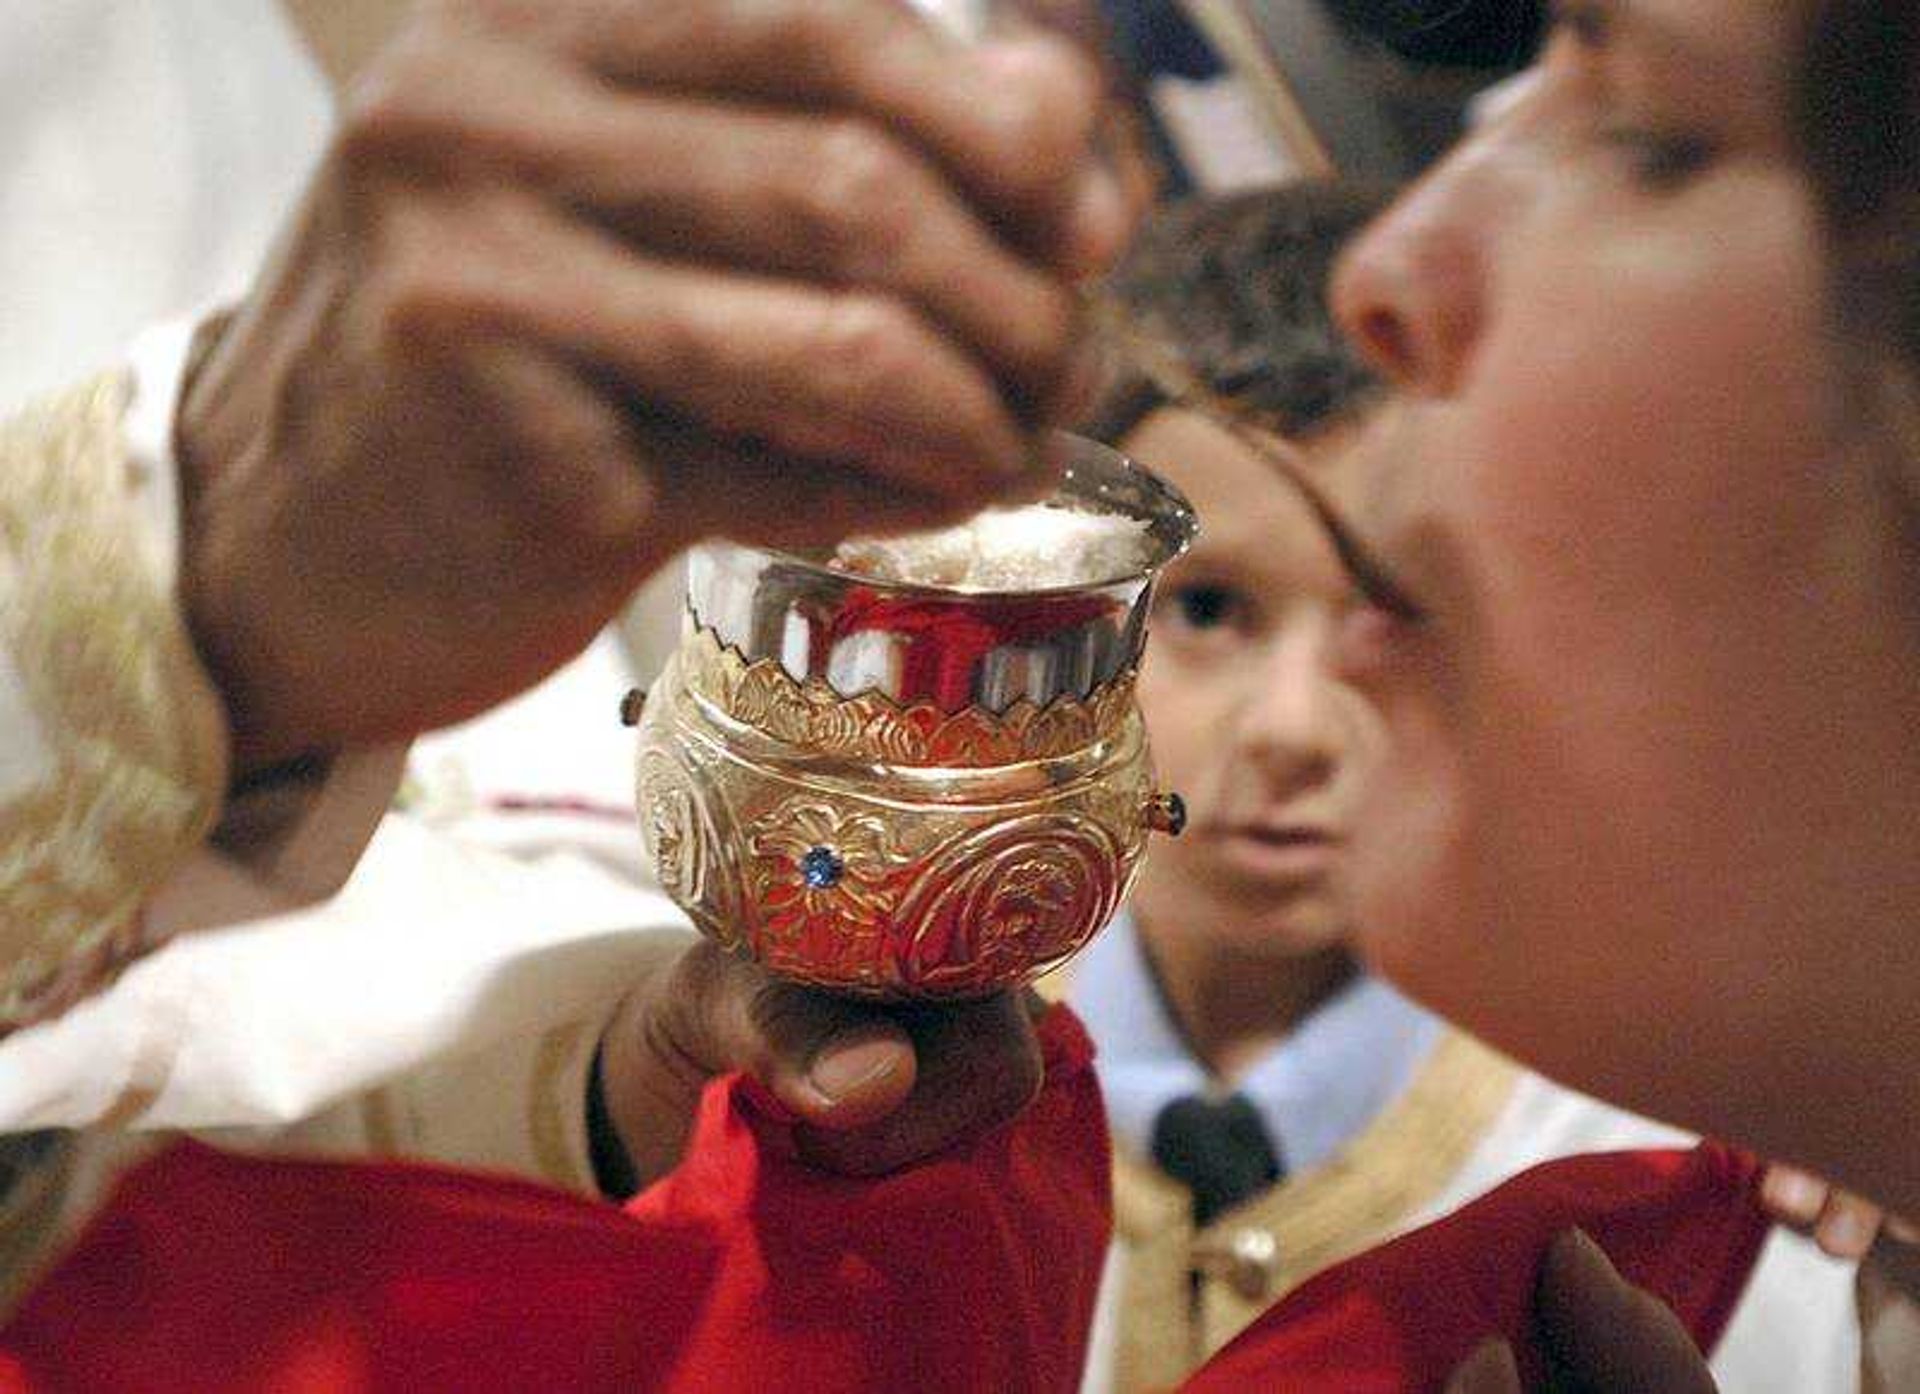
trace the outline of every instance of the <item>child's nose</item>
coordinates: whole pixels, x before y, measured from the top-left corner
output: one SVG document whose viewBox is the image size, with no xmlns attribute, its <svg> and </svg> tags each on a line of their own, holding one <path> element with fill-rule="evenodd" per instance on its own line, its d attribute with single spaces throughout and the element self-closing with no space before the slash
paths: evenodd
<svg viewBox="0 0 1920 1394">
<path fill-rule="evenodd" d="M 1326 626 L 1314 626 L 1311 631 L 1279 635 L 1268 645 L 1258 661 L 1248 665 L 1238 728 L 1240 752 L 1259 766 L 1268 778 L 1290 790 L 1312 785 L 1329 777 L 1338 761 L 1344 725 L 1339 715 L 1337 695 L 1326 665 Z"/>
</svg>

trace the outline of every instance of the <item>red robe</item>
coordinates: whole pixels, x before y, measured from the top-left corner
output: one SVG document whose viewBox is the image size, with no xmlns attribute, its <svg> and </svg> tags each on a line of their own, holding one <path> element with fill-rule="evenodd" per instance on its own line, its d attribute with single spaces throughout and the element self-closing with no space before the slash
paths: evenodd
<svg viewBox="0 0 1920 1394">
<path fill-rule="evenodd" d="M 74 1247 L 0 1331 L 0 1394 L 226 1394 L 457 1394 L 461 1391 L 849 1391 L 1005 1394 L 1076 1389 L 1110 1222 L 1106 1126 L 1079 1024 L 1058 1008 L 1041 1027 L 1049 1074 L 1041 1098 L 1016 1121 L 938 1158 L 877 1181 L 826 1177 L 794 1161 L 788 1130 L 753 1106 L 754 1092 L 736 1077 L 708 1091 L 683 1166 L 621 1210 L 514 1180 L 420 1166 L 242 1158 L 183 1143 L 130 1174 Z M 1752 1198 L 1752 1165 L 1719 1148 L 1690 1153 L 1626 1153 L 1547 1164 L 1445 1220 L 1323 1275 L 1290 1296 L 1192 1379 L 1189 1394 L 1271 1389 L 1349 1393 L 1433 1389 L 1485 1334 L 1505 1333 L 1536 1372 L 1528 1309 L 1539 1259 L 1556 1233 L 1582 1224 L 1628 1274 L 1674 1304 L 1704 1346 L 1719 1336 L 1767 1232 Z"/>
<path fill-rule="evenodd" d="M 1041 1026 L 1048 1078 L 1042 1097 L 1015 1122 L 919 1166 L 873 1181 L 826 1176 L 794 1161 L 787 1127 L 767 1119 L 737 1076 L 708 1090 L 682 1167 L 622 1209 L 521 1181 L 417 1165 L 252 1159 L 183 1143 L 129 1174 L 71 1252 L 0 1331 L 0 1391 L 120 1394 L 424 1394 L 635 1391 L 1059 1391 L 1077 1383 L 1110 1223 L 1109 1160 L 1089 1041 L 1069 1014 L 1054 1012 Z"/>
<path fill-rule="evenodd" d="M 1758 1168 L 1749 1158 L 1708 1143 L 1691 1151 L 1656 1150 L 1599 1154 L 1556 1160 L 1532 1168 L 1453 1214 L 1318 1275 L 1269 1310 L 1190 1379 L 1182 1394 L 1239 1394 L 1264 1388 L 1330 1394 L 1403 1394 L 1442 1388 L 1448 1376 L 1491 1333 L 1512 1343 L 1528 1388 L 1542 1387 L 1548 1367 L 1533 1328 L 1533 1298 L 1542 1259 L 1555 1237 L 1574 1226 L 1587 1230 L 1626 1277 L 1661 1299 L 1682 1318 L 1700 1349 L 1710 1352 L 1726 1329 L 1771 1227 L 1755 1200 Z"/>
</svg>

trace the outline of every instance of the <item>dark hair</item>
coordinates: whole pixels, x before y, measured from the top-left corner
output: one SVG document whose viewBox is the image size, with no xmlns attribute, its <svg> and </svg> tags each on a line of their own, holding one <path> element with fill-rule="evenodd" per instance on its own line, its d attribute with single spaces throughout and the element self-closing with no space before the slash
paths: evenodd
<svg viewBox="0 0 1920 1394">
<path fill-rule="evenodd" d="M 1920 367 L 1920 0 L 1823 0 L 1809 7 L 1795 114 L 1807 165 L 1821 205 L 1833 251 L 1835 300 L 1845 330 Z"/>
<path fill-rule="evenodd" d="M 1386 190 L 1316 182 L 1197 198 L 1166 206 L 1153 215 L 1103 289 L 1131 321 L 1181 356 L 1185 370 L 1251 421 L 1285 436 L 1305 436 L 1350 414 L 1378 385 L 1378 378 L 1343 337 L 1329 310 L 1327 292 L 1333 266 L 1346 242 L 1387 205 Z M 1100 439 L 1115 441 L 1169 399 L 1146 374 L 1123 363 L 1083 430 Z"/>
</svg>

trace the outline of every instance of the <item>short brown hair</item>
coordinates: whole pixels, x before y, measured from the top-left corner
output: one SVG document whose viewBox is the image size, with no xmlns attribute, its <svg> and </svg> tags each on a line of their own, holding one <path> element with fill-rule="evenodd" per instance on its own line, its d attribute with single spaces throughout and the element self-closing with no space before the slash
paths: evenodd
<svg viewBox="0 0 1920 1394">
<path fill-rule="evenodd" d="M 1184 367 L 1206 389 L 1264 427 L 1288 436 L 1305 436 L 1352 413 L 1379 385 L 1378 377 L 1341 334 L 1328 305 L 1328 283 L 1341 250 L 1389 201 L 1388 191 L 1336 183 L 1313 182 L 1188 199 L 1155 212 L 1103 289 L 1134 323 L 1182 357 Z M 1168 399 L 1148 375 L 1123 363 L 1083 430 L 1113 442 Z"/>
</svg>

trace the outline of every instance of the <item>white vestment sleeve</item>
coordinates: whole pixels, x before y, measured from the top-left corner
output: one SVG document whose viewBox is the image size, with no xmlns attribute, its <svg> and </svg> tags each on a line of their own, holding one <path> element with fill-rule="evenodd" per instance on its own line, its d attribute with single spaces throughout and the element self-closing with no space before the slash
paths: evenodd
<svg viewBox="0 0 1920 1394">
<path fill-rule="evenodd" d="M 266 786 L 259 797 L 228 804 L 225 709 L 199 659 L 177 598 L 180 545 L 179 492 L 172 431 L 193 327 L 183 323 L 150 332 L 134 348 L 131 367 L 32 405 L 0 425 L 0 750 L 0 1033 L 58 1014 L 108 982 L 126 965 L 182 931 L 283 911 L 330 893 L 343 881 L 398 781 L 401 754 L 391 750 L 319 762 L 297 786 Z"/>
</svg>

